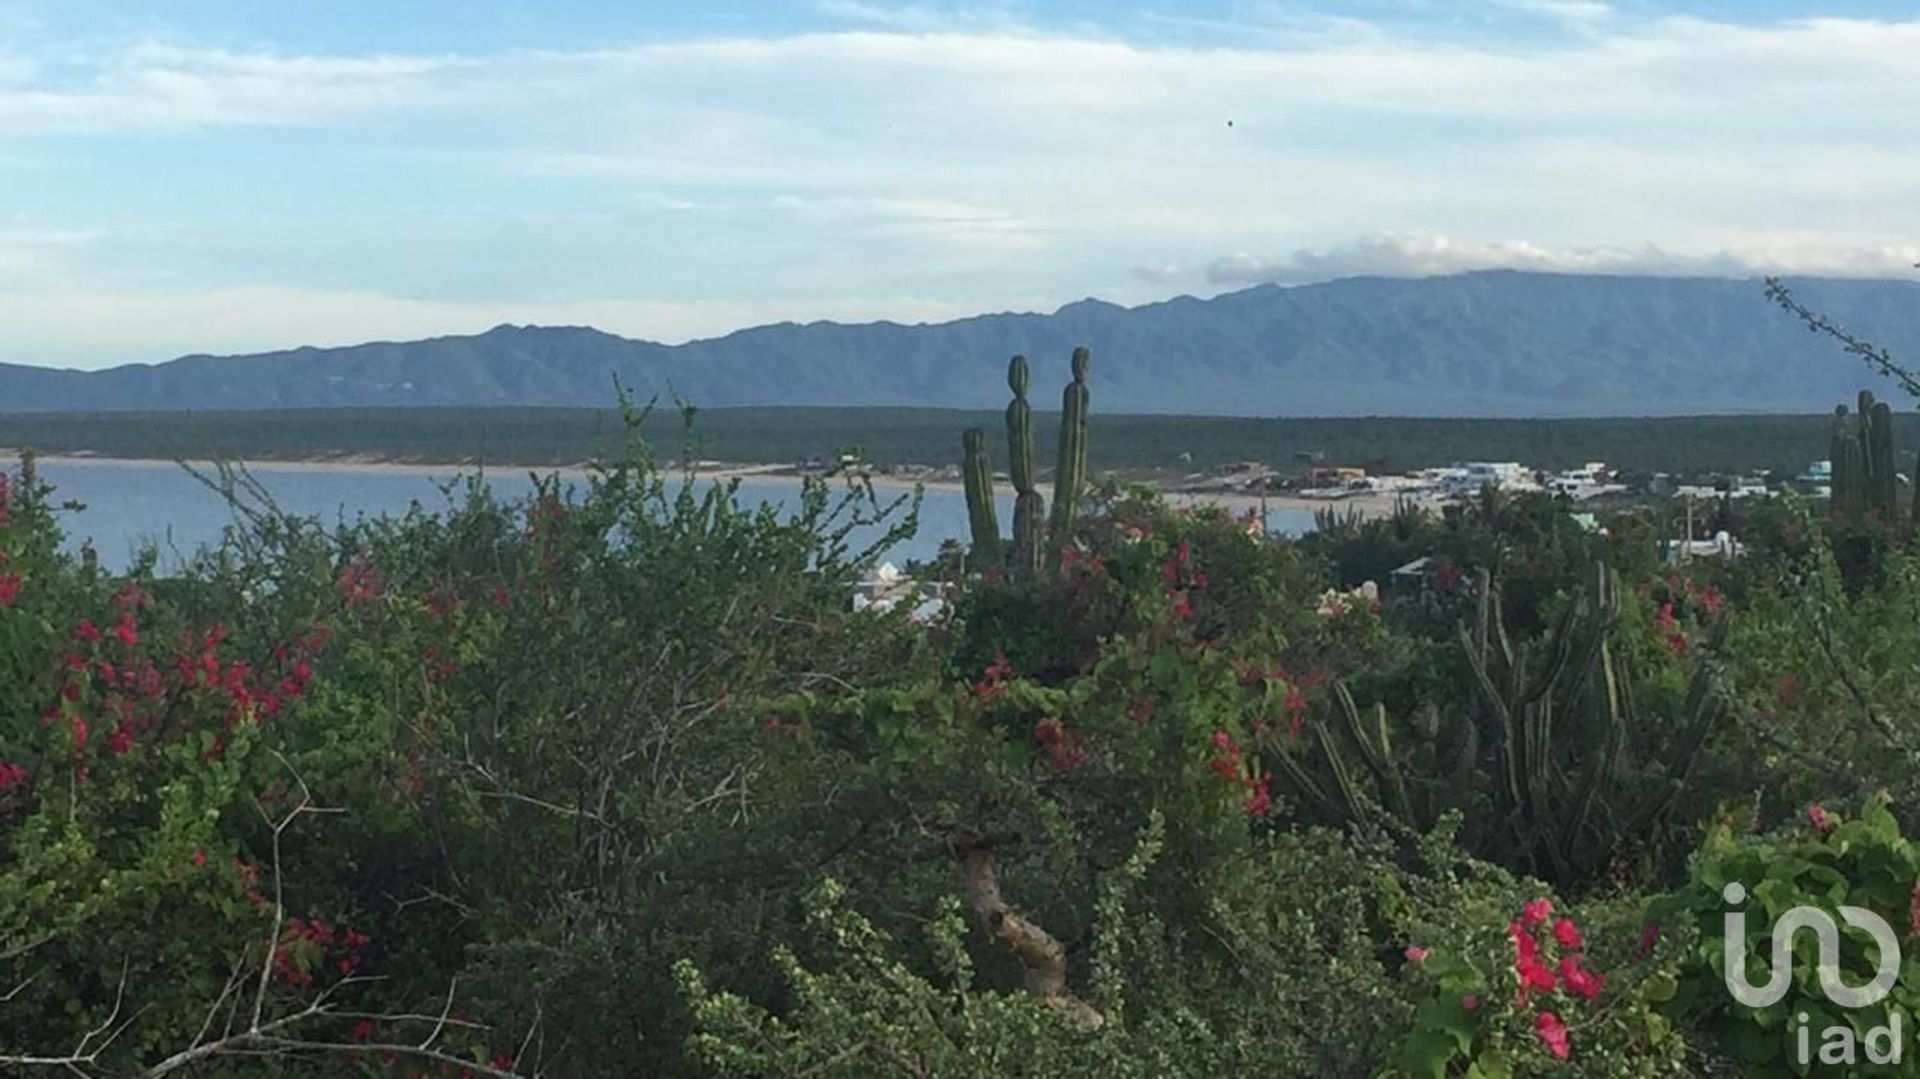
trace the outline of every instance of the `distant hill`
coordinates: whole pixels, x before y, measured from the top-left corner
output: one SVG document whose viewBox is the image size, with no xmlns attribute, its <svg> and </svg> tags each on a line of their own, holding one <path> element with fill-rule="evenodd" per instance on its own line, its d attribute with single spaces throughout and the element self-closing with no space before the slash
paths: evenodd
<svg viewBox="0 0 1920 1079">
<path fill-rule="evenodd" d="M 1355 278 L 1299 287 L 1261 286 L 1204 300 L 1188 296 L 1132 308 L 1086 299 L 1049 314 L 992 314 L 933 325 L 782 323 L 675 346 L 623 338 L 589 328 L 502 326 L 478 335 L 225 357 L 199 355 L 90 373 L 0 364 L 0 412 L 249 409 L 405 406 L 605 405 L 615 377 L 642 397 L 673 392 L 700 406 L 803 405 L 994 407 L 1005 401 L 1004 360 L 1023 351 L 1036 363 L 1037 403 L 1046 408 L 1076 343 L 1094 348 L 1095 407 L 1110 412 L 1227 415 L 1589 416 L 1822 411 L 1864 386 L 1880 388 L 1859 363 L 1766 302 L 1758 281 L 1542 274 L 1499 271 L 1420 279 Z M 1920 284 L 1903 281 L 1807 280 L 1796 287 L 1810 306 L 1920 365 Z"/>
</svg>

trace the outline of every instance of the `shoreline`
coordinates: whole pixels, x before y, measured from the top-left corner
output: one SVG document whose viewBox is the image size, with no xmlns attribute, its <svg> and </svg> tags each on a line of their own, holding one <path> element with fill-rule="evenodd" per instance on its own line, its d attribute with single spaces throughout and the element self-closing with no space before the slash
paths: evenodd
<svg viewBox="0 0 1920 1079">
<path fill-rule="evenodd" d="M 496 475 L 529 473 L 581 478 L 593 468 L 593 462 L 537 465 L 413 462 L 346 456 L 321 459 L 271 459 L 231 462 L 255 474 L 367 473 L 451 478 L 476 472 Z M 1283 493 L 1260 494 L 1223 490 L 1184 490 L 1147 480 L 1169 504 L 1178 507 L 1219 506 L 1236 513 L 1257 512 L 1261 509 L 1311 512 L 1325 507 L 1370 518 L 1390 513 L 1403 498 L 1428 506 L 1433 500 L 1388 492 L 1364 492 L 1337 499 L 1309 498 Z M 806 476 L 785 465 L 697 461 L 691 470 L 696 478 L 722 482 L 732 480 L 798 486 Z M 210 459 L 131 458 L 75 454 L 36 455 L 36 463 L 49 468 L 92 467 L 135 469 L 208 468 L 217 463 Z M 868 477 L 876 490 L 905 491 L 920 487 L 926 490 L 959 494 L 965 489 L 958 479 L 904 476 L 874 473 Z M 17 457 L 18 450 L 0 446 L 0 459 Z"/>
</svg>

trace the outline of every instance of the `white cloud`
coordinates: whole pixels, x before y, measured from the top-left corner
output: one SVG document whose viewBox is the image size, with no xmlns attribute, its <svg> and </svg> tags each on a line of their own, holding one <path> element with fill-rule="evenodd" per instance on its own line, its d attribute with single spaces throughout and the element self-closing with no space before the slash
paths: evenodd
<svg viewBox="0 0 1920 1079">
<path fill-rule="evenodd" d="M 1608 271 L 1899 273 L 1920 233 L 1920 21 L 1815 18 L 1749 26 L 1692 18 L 1643 19 L 1589 0 L 1512 0 L 1585 29 L 1548 40 L 1413 36 L 1385 25 L 1264 20 L 1270 34 L 1193 26 L 1178 41 L 1023 26 L 992 4 L 970 9 L 830 0 L 833 18 L 860 30 L 623 44 L 600 49 L 459 56 L 250 53 L 149 44 L 72 61 L 56 81 L 17 61 L 0 80 L 0 139 L 56 154 L 62 140 L 32 137 L 281 128 L 297 156 L 304 128 L 328 129 L 296 172 L 374 146 L 392 177 L 364 182 L 366 207 L 329 205 L 341 222 L 425 222 L 446 210 L 435 179 L 448 178 L 473 229 L 416 229 L 317 284 L 295 247 L 232 230 L 211 247 L 229 256 L 181 271 L 153 244 L 152 280 L 204 280 L 207 295 L 320 296 L 313 321 L 273 303 L 261 313 L 197 301 L 191 291 L 133 297 L 141 316 L 124 325 L 88 296 L 127 259 L 109 238 L 60 255 L 68 272 L 23 283 L 64 298 L 31 320 L 38 354 L 57 359 L 244 348 L 465 328 L 501 321 L 620 319 L 608 328 L 664 338 L 779 318 L 961 313 L 1020 303 L 1042 307 L 1091 292 L 1128 303 L 1203 283 L 1221 252 L 1250 252 L 1212 268 L 1215 285 L 1353 272 L 1416 273 L 1499 266 Z M 550 295 L 551 266 L 567 267 L 570 295 L 693 295 L 689 304 L 649 300 L 612 308 L 382 300 L 479 266 L 489 295 Z M 594 229 L 488 230 L 488 217 L 578 206 L 609 217 Z M 35 222 L 48 230 L 95 230 L 85 210 Z M 207 226 L 185 211 L 152 225 L 192 236 Z M 43 272 L 44 254 L 18 257 L 12 278 Z"/>
<path fill-rule="evenodd" d="M 1628 247 L 1549 248 L 1525 241 L 1466 242 L 1439 235 L 1386 235 L 1371 236 L 1322 250 L 1300 250 L 1283 259 L 1271 261 L 1241 252 L 1221 257 L 1206 266 L 1205 277 L 1211 284 L 1234 287 L 1267 282 L 1292 284 L 1361 275 L 1415 277 L 1495 269 L 1572 273 L 1742 277 L 1776 274 L 1857 277 L 1904 276 L 1920 259 L 1920 244 L 1888 244 L 1865 247 L 1839 248 L 1788 244 L 1697 253 L 1673 252 L 1652 244 Z"/>
<path fill-rule="evenodd" d="M 1614 14 L 1613 6 L 1600 0 L 1499 0 L 1502 6 L 1573 23 L 1586 23 L 1610 17 Z"/>
</svg>

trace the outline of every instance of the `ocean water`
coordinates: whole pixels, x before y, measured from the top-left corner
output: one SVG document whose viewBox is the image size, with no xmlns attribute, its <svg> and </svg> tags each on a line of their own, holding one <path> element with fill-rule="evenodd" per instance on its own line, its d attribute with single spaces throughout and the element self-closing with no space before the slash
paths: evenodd
<svg viewBox="0 0 1920 1079">
<path fill-rule="evenodd" d="M 71 548 L 90 541 L 105 565 L 116 568 L 126 565 L 145 542 L 157 544 L 164 564 L 174 564 L 217 539 L 234 518 L 226 503 L 178 464 L 162 462 L 75 463 L 43 462 L 41 476 L 56 486 L 56 500 L 78 502 L 85 507 L 62 518 Z M 332 522 L 345 518 L 404 514 L 415 503 L 432 512 L 451 505 L 443 488 L 462 476 L 457 468 L 439 472 L 260 465 L 251 470 L 284 511 Z M 953 490 L 928 490 L 922 500 L 919 531 L 885 554 L 894 561 L 931 558 L 945 539 L 964 539 L 968 530 L 964 496 Z M 794 504 L 799 488 L 789 481 L 746 481 L 738 495 L 746 503 Z M 488 471 L 487 484 L 504 500 L 525 497 L 534 485 L 528 471 Z M 1310 512 L 1277 509 L 1268 518 L 1273 531 L 1297 534 L 1313 527 Z M 999 514 L 1003 522 L 1011 519 L 1011 497 L 1001 498 Z M 883 504 L 898 492 L 877 489 Z"/>
</svg>

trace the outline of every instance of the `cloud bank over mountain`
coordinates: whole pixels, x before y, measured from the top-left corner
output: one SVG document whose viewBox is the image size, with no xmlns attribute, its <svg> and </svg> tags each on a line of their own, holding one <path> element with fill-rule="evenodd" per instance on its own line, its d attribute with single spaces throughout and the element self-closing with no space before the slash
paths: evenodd
<svg viewBox="0 0 1920 1079">
<path fill-rule="evenodd" d="M 1049 309 L 1082 294 L 1133 303 L 1260 282 L 1503 268 L 1615 273 L 1888 275 L 1901 269 L 1920 240 L 1920 20 L 1901 16 L 1793 18 L 1759 6 L 1590 3 L 1264 5 L 1208 0 L 1162 8 L 998 4 L 843 2 L 728 19 L 699 5 L 641 10 L 556 0 L 565 17 L 512 20 L 505 5 L 471 4 L 457 26 L 346 0 L 309 19 L 225 0 L 182 9 L 96 0 L 36 8 L 38 26 L 0 21 L 0 361 L 97 366 L 127 358 L 438 333 L 453 325 L 589 321 L 625 335 L 674 342 L 786 317 L 925 319 L 982 310 Z"/>
</svg>

